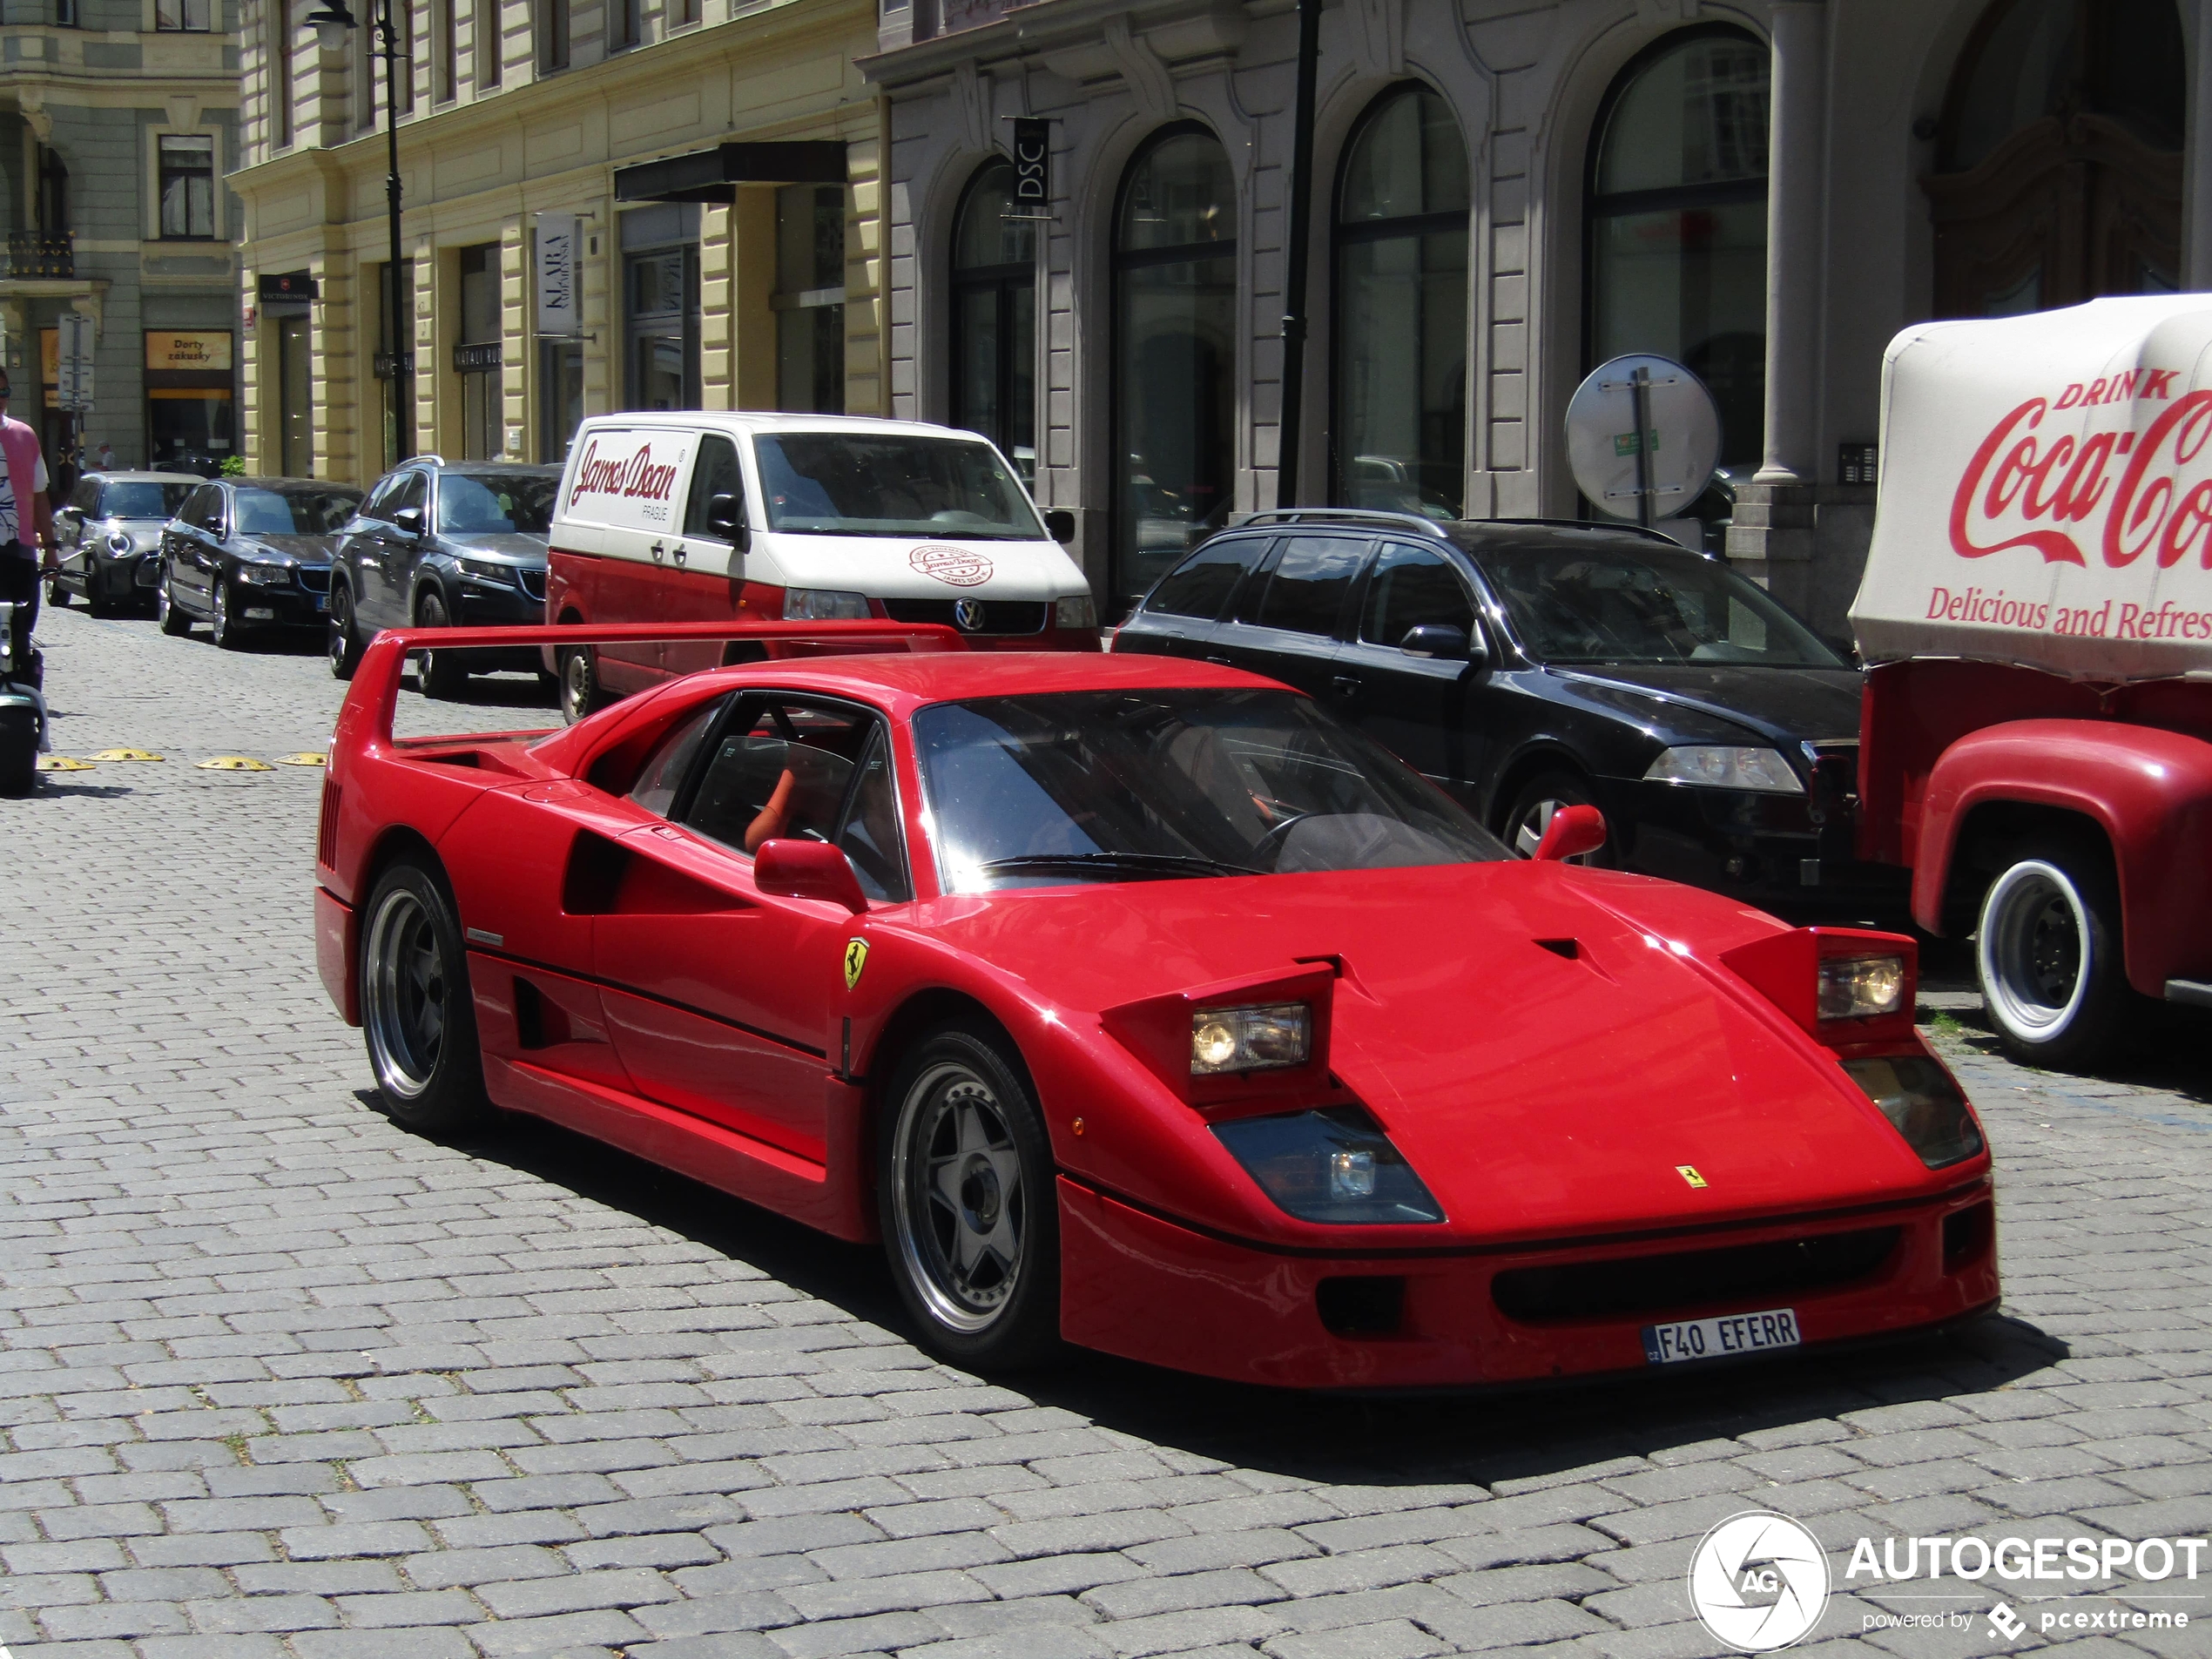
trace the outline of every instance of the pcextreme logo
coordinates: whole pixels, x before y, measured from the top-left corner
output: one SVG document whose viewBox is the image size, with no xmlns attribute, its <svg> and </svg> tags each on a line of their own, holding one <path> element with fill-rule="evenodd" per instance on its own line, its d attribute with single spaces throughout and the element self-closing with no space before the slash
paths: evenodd
<svg viewBox="0 0 2212 1659">
<path fill-rule="evenodd" d="M 1825 1550 L 1806 1527 L 1788 1517 L 1754 1510 L 1728 1517 L 1706 1534 L 1693 1554 L 1688 1578 L 1689 1595 L 1701 1622 L 1715 1638 L 1740 1652 L 1764 1653 L 1791 1646 L 1816 1627 L 1831 1593 Z"/>
</svg>

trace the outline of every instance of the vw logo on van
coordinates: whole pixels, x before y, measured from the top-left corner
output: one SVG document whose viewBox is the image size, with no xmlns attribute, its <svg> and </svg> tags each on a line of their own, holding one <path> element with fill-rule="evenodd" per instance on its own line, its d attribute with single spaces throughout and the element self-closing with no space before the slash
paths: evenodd
<svg viewBox="0 0 2212 1659">
<path fill-rule="evenodd" d="M 985 609 L 981 601 L 969 598 L 962 598 L 954 602 L 953 615 L 957 626 L 963 631 L 975 632 L 982 631 L 985 620 Z"/>
<path fill-rule="evenodd" d="M 995 571 L 992 561 L 980 553 L 962 548 L 941 544 L 927 544 L 914 548 L 908 556 L 911 569 L 954 586 L 966 588 L 980 585 L 990 579 Z"/>
</svg>

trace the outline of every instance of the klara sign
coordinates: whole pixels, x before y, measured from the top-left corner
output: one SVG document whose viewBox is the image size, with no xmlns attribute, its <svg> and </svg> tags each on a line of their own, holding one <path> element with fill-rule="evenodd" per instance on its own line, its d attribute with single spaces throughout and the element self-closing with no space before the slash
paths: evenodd
<svg viewBox="0 0 2212 1659">
<path fill-rule="evenodd" d="M 577 246 L 578 219 L 575 213 L 548 212 L 537 215 L 535 260 L 537 331 L 543 336 L 570 338 L 580 333 Z"/>
<path fill-rule="evenodd" d="M 2012 662 L 2119 680 L 2212 668 L 2212 300 L 2183 295 L 2114 300 L 2018 319 L 1920 326 L 1892 343 L 1885 372 L 1885 468 L 1866 574 L 1851 617 L 1869 660 L 1943 654 Z"/>
</svg>

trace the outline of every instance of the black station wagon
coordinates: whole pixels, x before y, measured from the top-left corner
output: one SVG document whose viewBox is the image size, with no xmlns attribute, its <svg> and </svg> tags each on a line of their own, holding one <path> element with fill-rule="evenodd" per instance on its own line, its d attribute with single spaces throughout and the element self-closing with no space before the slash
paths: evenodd
<svg viewBox="0 0 2212 1659">
<path fill-rule="evenodd" d="M 1595 861 L 1698 885 L 1804 918 L 1882 920 L 1902 913 L 1905 892 L 1898 872 L 1858 861 L 1852 848 L 1860 695 L 1859 673 L 1765 592 L 1724 565 L 1645 531 L 1546 521 L 1436 522 L 1409 514 L 1298 509 L 1258 516 L 1206 541 L 1157 584 L 1113 638 L 1111 650 L 1197 657 L 1260 672 L 1312 694 L 1457 796 L 1520 853 L 1529 853 L 1560 806 L 1589 801 L 1604 811 L 1610 835 Z"/>
</svg>

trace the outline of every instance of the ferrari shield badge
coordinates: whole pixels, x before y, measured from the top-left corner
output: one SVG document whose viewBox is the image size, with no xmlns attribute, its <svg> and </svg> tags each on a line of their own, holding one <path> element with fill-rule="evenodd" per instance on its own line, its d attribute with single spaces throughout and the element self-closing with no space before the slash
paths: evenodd
<svg viewBox="0 0 2212 1659">
<path fill-rule="evenodd" d="M 869 951 L 868 942 L 863 938 L 855 937 L 848 941 L 843 960 L 845 984 L 848 992 L 855 988 L 864 971 Z"/>
<path fill-rule="evenodd" d="M 1704 1190 L 1710 1184 L 1695 1166 L 1685 1164 L 1676 1166 L 1676 1171 L 1690 1188 L 1696 1190 Z M 854 976 L 854 971 L 849 967 L 850 960 L 848 953 L 848 981 Z"/>
</svg>

